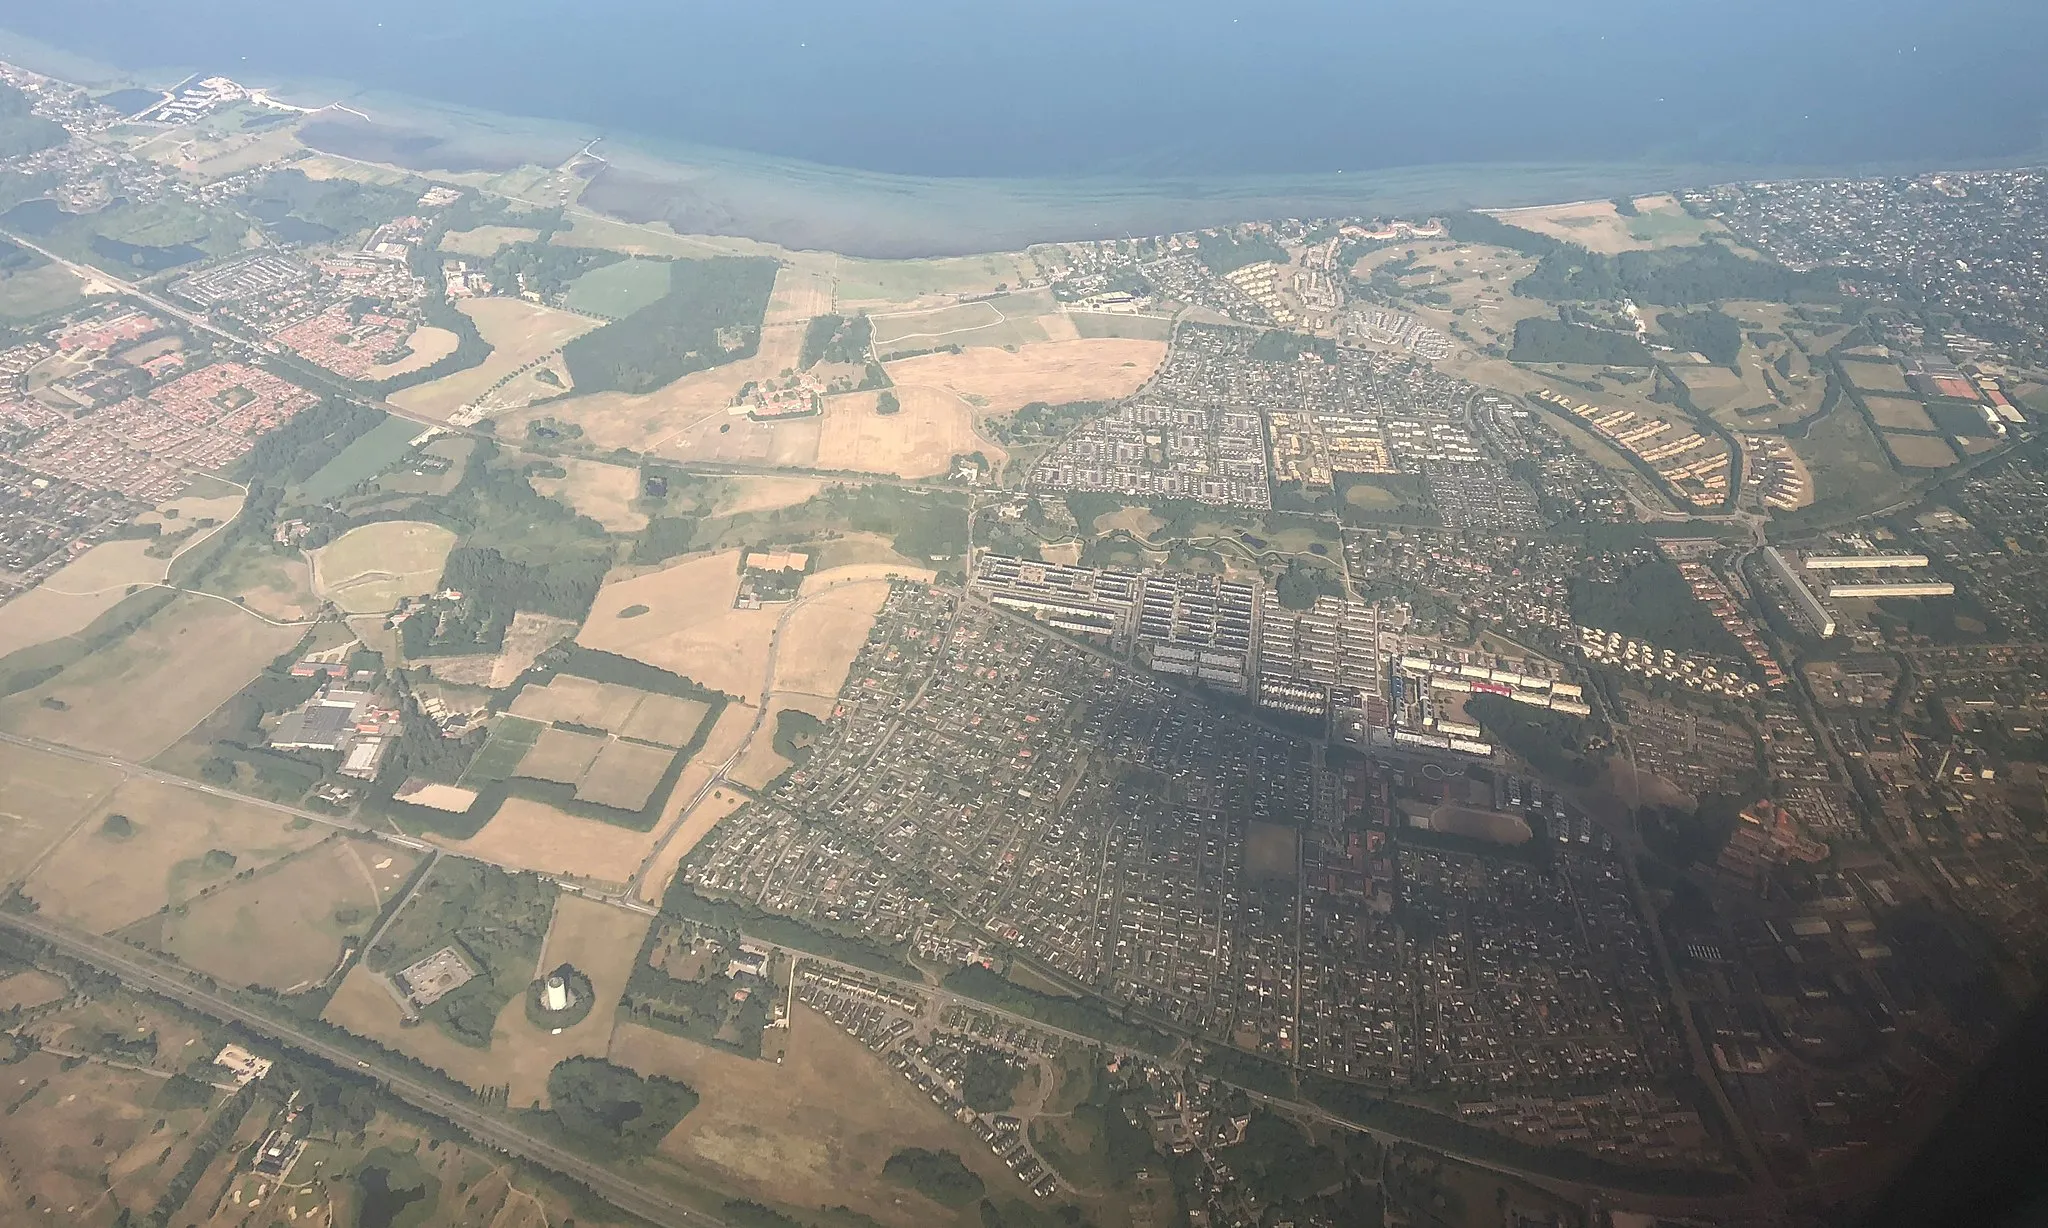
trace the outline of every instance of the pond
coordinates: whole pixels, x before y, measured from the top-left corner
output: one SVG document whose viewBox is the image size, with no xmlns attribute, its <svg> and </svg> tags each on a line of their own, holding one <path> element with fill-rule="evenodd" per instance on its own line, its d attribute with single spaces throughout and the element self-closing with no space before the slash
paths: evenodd
<svg viewBox="0 0 2048 1228">
<path fill-rule="evenodd" d="M 0 221 L 9 228 L 34 237 L 47 237 L 78 216 L 63 210 L 53 199 L 39 198 L 18 204 L 0 217 Z"/>
<path fill-rule="evenodd" d="M 208 253 L 189 243 L 169 247 L 137 245 L 95 234 L 90 245 L 93 251 L 103 258 L 145 273 L 155 273 L 204 259 Z"/>
<path fill-rule="evenodd" d="M 268 221 L 268 229 L 282 242 L 293 245 L 310 245 L 330 241 L 338 236 L 338 232 L 332 228 L 289 215 Z"/>
</svg>

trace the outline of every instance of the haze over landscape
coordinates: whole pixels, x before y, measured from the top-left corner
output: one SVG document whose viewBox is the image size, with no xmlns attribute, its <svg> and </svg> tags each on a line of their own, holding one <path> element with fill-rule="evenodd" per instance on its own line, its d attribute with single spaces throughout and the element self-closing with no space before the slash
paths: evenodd
<svg viewBox="0 0 2048 1228">
<path fill-rule="evenodd" d="M 2048 959 L 2048 326 L 2047 11 L 2015 3 L 1111 4 L 833 6 L 447 0 L 329 6 L 0 0 L 0 1222 L 124 1228 L 1856 1228 L 1987 1223 L 2042 1182 L 2031 1092 Z"/>
</svg>

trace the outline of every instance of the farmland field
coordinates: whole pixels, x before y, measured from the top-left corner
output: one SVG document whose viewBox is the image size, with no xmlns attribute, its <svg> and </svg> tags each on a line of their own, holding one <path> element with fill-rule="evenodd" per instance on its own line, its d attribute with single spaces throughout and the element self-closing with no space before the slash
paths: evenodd
<svg viewBox="0 0 2048 1228">
<path fill-rule="evenodd" d="M 569 287 L 562 302 L 572 310 L 618 319 L 656 302 L 668 294 L 671 284 L 670 261 L 634 258 L 593 269 L 577 278 Z"/>
<path fill-rule="evenodd" d="M 29 879 L 23 891 L 38 902 L 42 915 L 101 933 L 121 928 L 163 907 L 192 900 L 205 888 L 228 881 L 239 872 L 260 868 L 322 840 L 329 832 L 272 810 L 171 785 L 140 779 L 128 781 L 102 802 Z M 125 818 L 125 826 L 107 821 L 114 814 Z"/>
<path fill-rule="evenodd" d="M 1069 310 L 1067 317 L 1077 336 L 1083 338 L 1111 338 L 1160 342 L 1170 341 L 1173 320 L 1166 316 L 1127 313 L 1076 311 Z"/>
<path fill-rule="evenodd" d="M 301 639 L 300 628 L 271 626 L 225 600 L 181 595 L 125 638 L 74 663 L 47 681 L 0 702 L 0 727 L 136 761 L 147 760 L 178 741 L 187 731 L 252 680 L 269 662 Z M 147 705 L 134 702 L 138 694 L 152 697 Z"/>
<path fill-rule="evenodd" d="M 442 526 L 416 521 L 383 521 L 356 527 L 313 553 L 313 583 L 317 591 L 348 613 L 380 613 L 394 609 L 401 597 L 425 595 L 435 590 L 448 554 L 454 547 L 457 535 Z"/>
<path fill-rule="evenodd" d="M 675 756 L 675 751 L 615 739 L 605 742 L 576 789 L 577 800 L 627 811 L 637 811 L 644 808 Z"/>
<path fill-rule="evenodd" d="M 0 794 L 0 880 L 12 881 L 21 877 L 115 790 L 123 777 L 116 769 L 80 762 L 41 751 L 0 743 L 0 780 L 6 781 L 6 790 Z"/>
<path fill-rule="evenodd" d="M 516 774 L 526 778 L 574 785 L 581 779 L 607 744 L 604 738 L 549 727 L 543 730 L 535 744 L 520 761 Z"/>
<path fill-rule="evenodd" d="M 818 432 L 816 463 L 819 468 L 913 478 L 937 476 L 949 472 L 951 458 L 979 451 L 999 464 L 1007 455 L 999 446 L 979 436 L 974 429 L 974 408 L 954 393 L 939 388 L 905 386 L 893 391 L 901 410 L 888 416 L 876 412 L 880 393 L 856 393 L 826 398 Z"/>
<path fill-rule="evenodd" d="M 265 986 L 282 992 L 322 979 L 335 967 L 346 935 L 365 936 L 384 904 L 403 886 L 419 861 L 418 854 L 378 843 L 334 837 L 193 902 L 164 922 L 158 948 L 226 984 Z"/>
<path fill-rule="evenodd" d="M 899 360 L 888 365 L 890 377 L 901 388 L 929 387 L 947 390 L 990 412 L 1009 412 L 1037 400 L 1054 404 L 1083 400 L 1112 400 L 1132 394 L 1148 380 L 1164 357 L 1167 346 L 1161 342 L 1104 338 L 1081 338 L 1021 345 L 1014 351 L 989 348 L 968 349 L 959 354 L 940 353 Z"/>
<path fill-rule="evenodd" d="M 449 848 L 511 867 L 613 884 L 623 884 L 630 880 L 653 846 L 656 836 L 604 821 L 571 815 L 543 802 L 511 796 L 481 830 L 466 840 L 437 840 Z"/>
<path fill-rule="evenodd" d="M 702 685 L 757 702 L 763 685 L 771 634 L 781 613 L 775 609 L 743 610 L 732 607 L 739 585 L 739 552 L 731 551 L 685 560 L 643 575 L 607 584 L 599 593 L 577 640 L 584 646 L 623 655 L 692 679 Z M 630 619 L 617 617 L 621 609 L 643 604 L 650 612 Z"/>
</svg>

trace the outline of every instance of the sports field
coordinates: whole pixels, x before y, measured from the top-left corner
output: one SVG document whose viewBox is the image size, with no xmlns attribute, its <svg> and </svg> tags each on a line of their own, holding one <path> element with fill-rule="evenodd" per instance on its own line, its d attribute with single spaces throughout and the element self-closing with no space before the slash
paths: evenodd
<svg viewBox="0 0 2048 1228">
<path fill-rule="evenodd" d="M 1148 381 L 1167 352 L 1163 342 L 1111 338 L 1078 338 L 1021 345 L 1014 350 L 975 347 L 958 354 L 938 353 L 888 363 L 889 374 L 899 389 L 925 387 L 947 390 L 981 409 L 1006 413 L 1038 400 L 1054 404 L 1083 400 L 1111 400 L 1130 395 Z"/>
<path fill-rule="evenodd" d="M 1900 397 L 1869 396 L 1864 399 L 1872 418 L 1879 427 L 1888 430 L 1933 431 L 1937 428 L 1919 400 Z"/>
<path fill-rule="evenodd" d="M 120 929 L 170 904 L 189 901 L 207 887 L 227 882 L 240 872 L 260 868 L 326 838 L 331 829 L 303 823 L 272 810 L 182 787 L 136 778 L 115 789 L 32 875 L 23 888 L 44 916 L 99 933 Z M 125 824 L 109 824 L 112 815 L 123 816 Z"/>
<path fill-rule="evenodd" d="M 600 321 L 572 313 L 555 310 L 518 299 L 496 297 L 466 300 L 459 308 L 472 319 L 482 337 L 494 347 L 481 365 L 393 394 L 390 401 L 411 412 L 442 421 L 481 397 L 501 381 L 534 360 L 561 348 L 566 342 L 599 326 Z"/>
<path fill-rule="evenodd" d="M 1884 432 L 1884 442 L 1902 466 L 1919 469 L 1935 469 L 1948 467 L 1957 463 L 1956 453 L 1945 439 L 1935 436 L 1912 435 Z"/>
<path fill-rule="evenodd" d="M 534 744 L 521 759 L 515 774 L 529 779 L 569 784 L 580 781 L 606 744 L 605 738 L 550 727 L 543 730 Z"/>
<path fill-rule="evenodd" d="M 1521 816 L 1504 812 L 1484 811 L 1448 803 L 1434 807 L 1425 817 L 1427 830 L 1500 844 L 1514 846 L 1524 844 L 1533 837 L 1527 822 Z"/>
<path fill-rule="evenodd" d="M 1299 831 L 1295 828 L 1271 823 L 1253 822 L 1246 825 L 1245 870 L 1254 879 L 1292 882 L 1299 871 Z"/>
<path fill-rule="evenodd" d="M 1840 360 L 1841 368 L 1855 387 L 1866 391 L 1910 394 L 1911 390 L 1901 369 L 1893 362 L 1883 359 L 1862 359 L 1845 357 Z"/>
<path fill-rule="evenodd" d="M 0 702 L 0 728 L 136 761 L 146 761 L 178 741 L 192 727 L 251 681 L 270 661 L 300 641 L 302 628 L 272 626 L 228 601 L 182 594 L 125 638 L 65 668 L 49 680 Z"/>
<path fill-rule="evenodd" d="M 358 526 L 312 554 L 314 589 L 347 613 L 381 613 L 395 609 L 401 597 L 426 595 L 436 590 L 446 558 L 456 543 L 456 534 L 440 525 L 416 521 L 387 521 Z"/>
<path fill-rule="evenodd" d="M 709 709 L 703 701 L 641 691 L 614 683 L 601 683 L 570 675 L 558 675 L 546 686 L 525 686 L 511 708 L 514 714 L 539 721 L 570 723 L 678 748 L 689 742 Z"/>
</svg>

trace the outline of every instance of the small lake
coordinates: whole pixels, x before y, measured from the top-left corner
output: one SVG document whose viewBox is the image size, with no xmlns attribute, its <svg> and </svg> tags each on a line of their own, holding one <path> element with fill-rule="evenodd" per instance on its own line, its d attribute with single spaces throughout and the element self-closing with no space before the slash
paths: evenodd
<svg viewBox="0 0 2048 1228">
<path fill-rule="evenodd" d="M 188 243 L 169 247 L 137 245 L 95 234 L 90 244 L 93 251 L 103 258 L 141 272 L 153 274 L 205 259 L 207 255 L 205 251 Z"/>
</svg>

